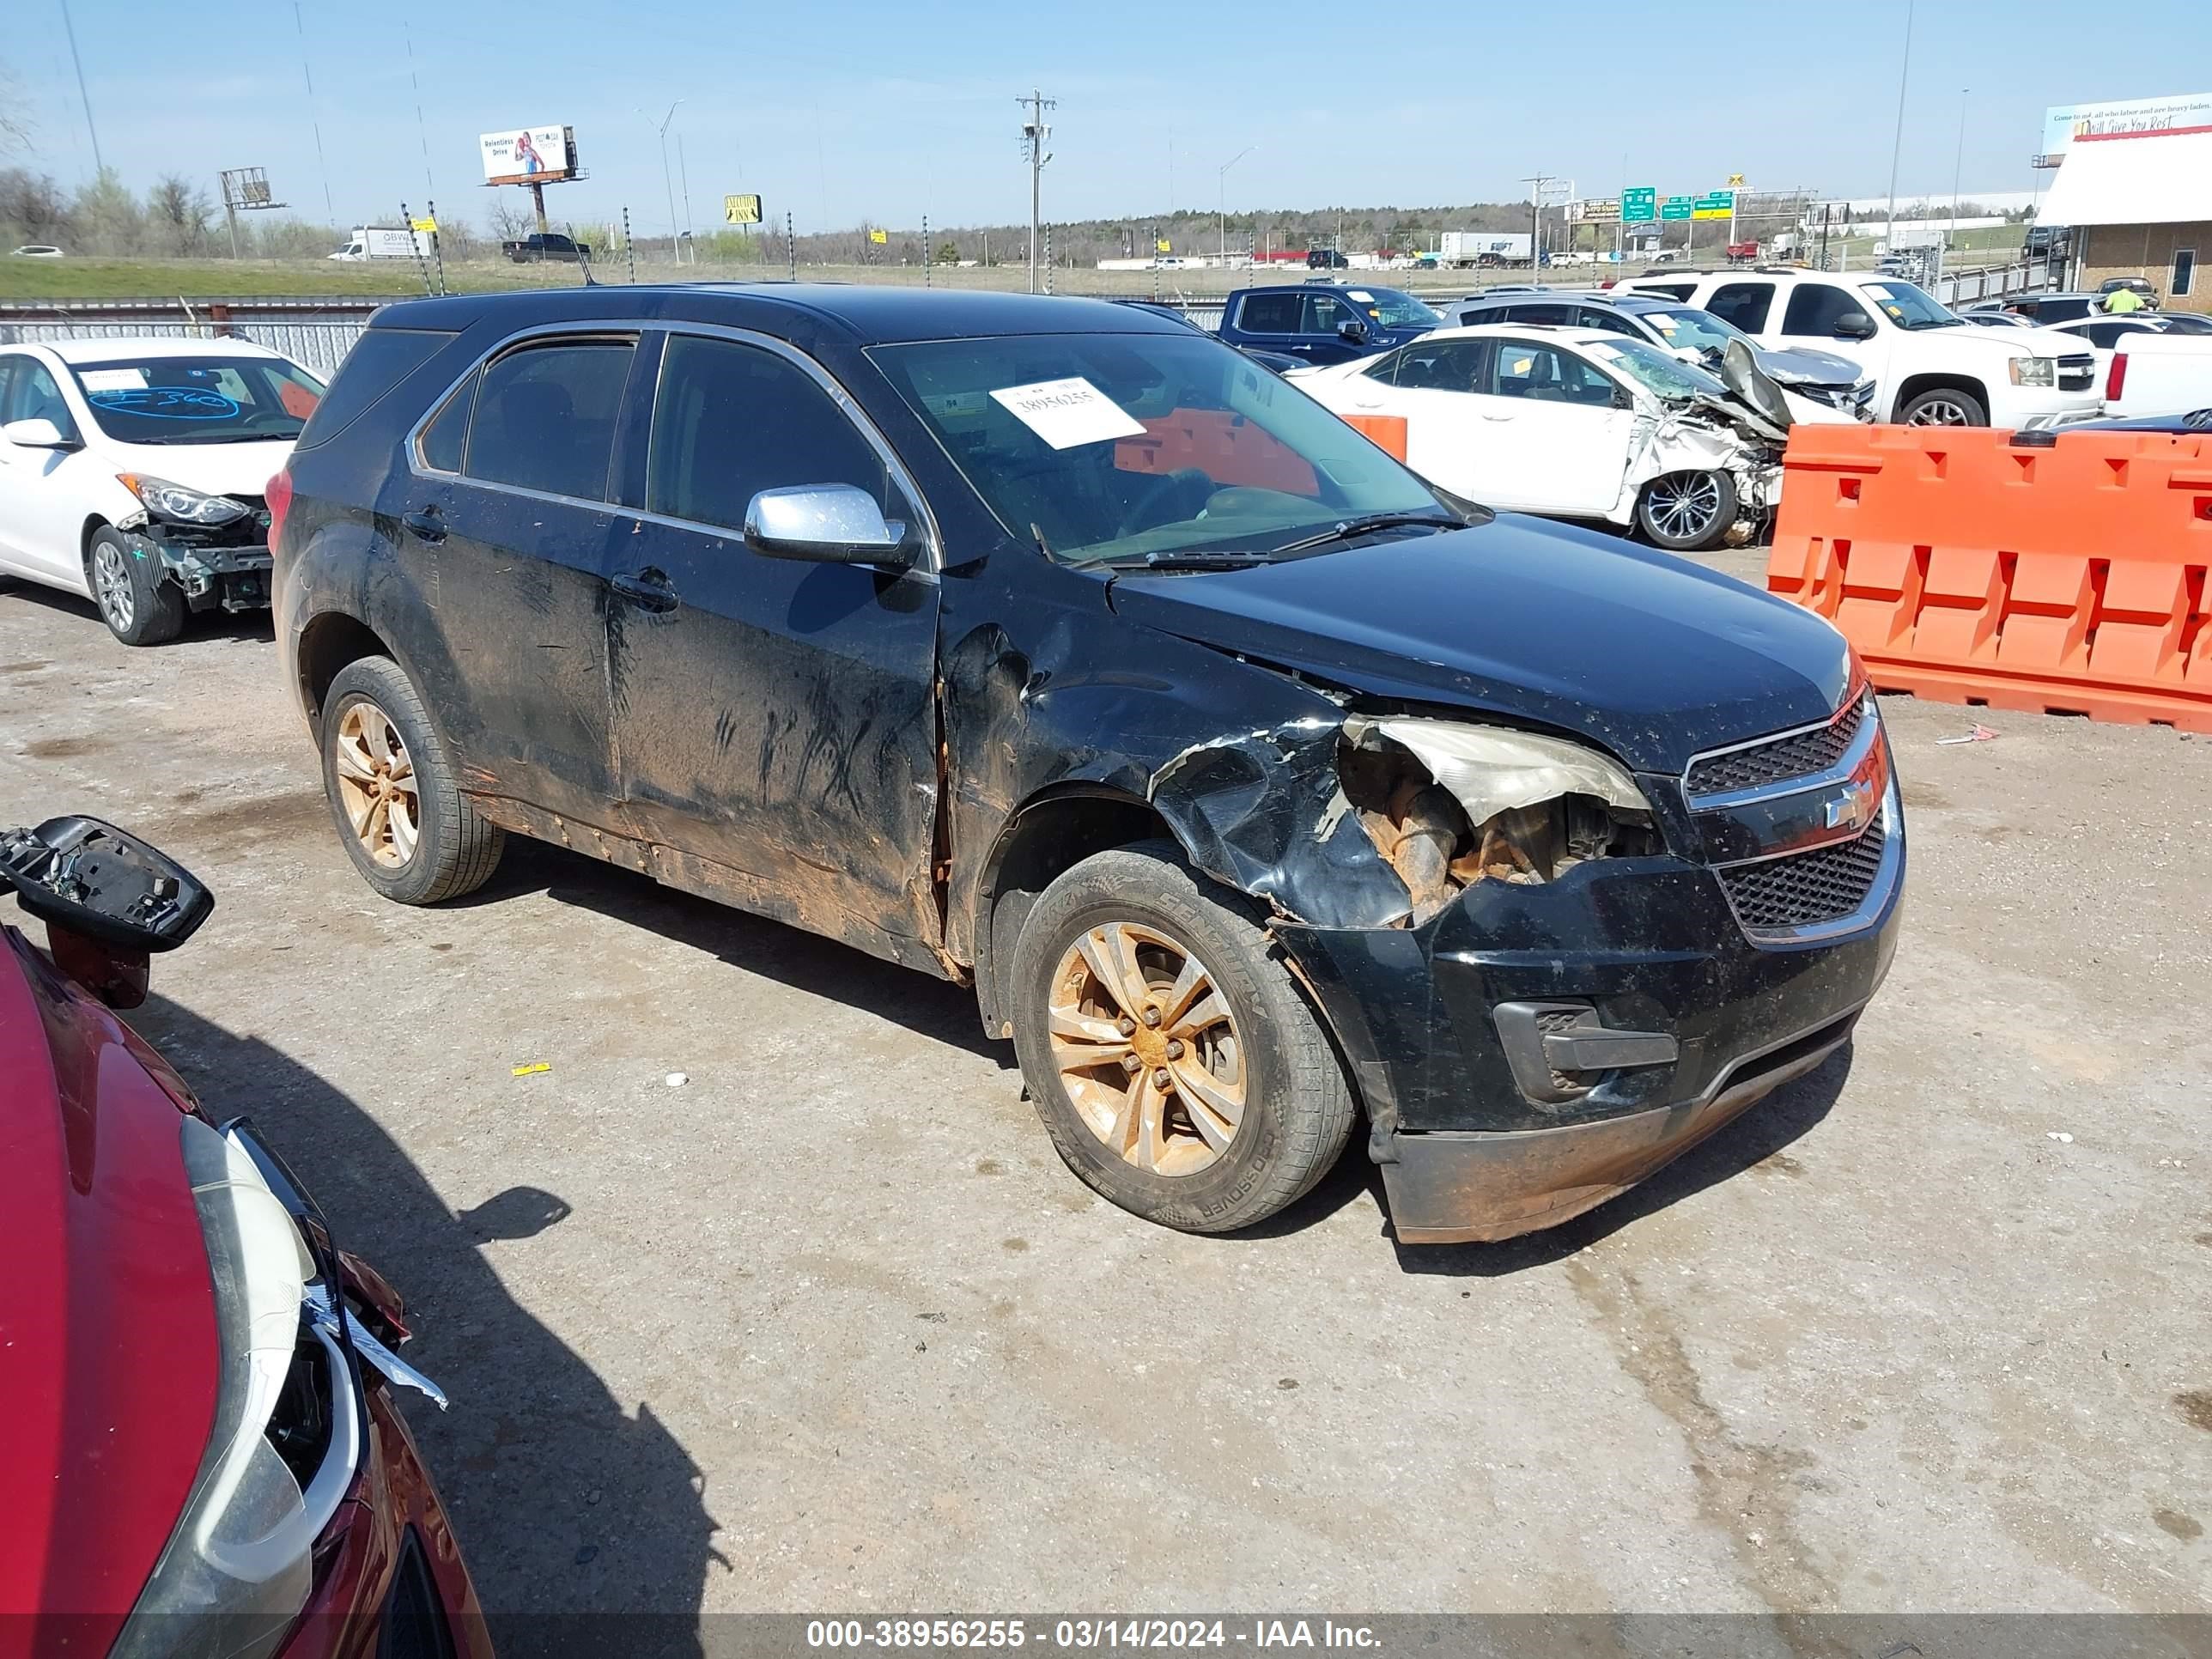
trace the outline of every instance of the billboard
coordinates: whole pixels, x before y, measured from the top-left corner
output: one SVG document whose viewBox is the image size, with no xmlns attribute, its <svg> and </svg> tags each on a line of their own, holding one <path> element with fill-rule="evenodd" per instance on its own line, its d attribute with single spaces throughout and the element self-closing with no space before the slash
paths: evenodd
<svg viewBox="0 0 2212 1659">
<path fill-rule="evenodd" d="M 569 178 L 575 170 L 572 127 L 544 126 L 479 134 L 485 184 L 520 184 L 554 182 Z"/>
<path fill-rule="evenodd" d="M 762 198 L 758 193 L 750 194 L 725 194 L 724 200 L 726 224 L 754 224 L 761 222 L 763 218 Z"/>
<path fill-rule="evenodd" d="M 2046 107 L 2039 155 L 2046 165 L 2055 165 L 2073 140 L 2082 138 L 2112 138 L 2212 128 L 2212 93 Z"/>
</svg>

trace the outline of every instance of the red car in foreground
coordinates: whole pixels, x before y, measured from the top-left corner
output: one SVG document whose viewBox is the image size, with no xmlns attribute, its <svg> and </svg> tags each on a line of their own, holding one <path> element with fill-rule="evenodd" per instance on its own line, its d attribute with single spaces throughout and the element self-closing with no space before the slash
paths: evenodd
<svg viewBox="0 0 2212 1659">
<path fill-rule="evenodd" d="M 0 836 L 0 866 L 26 910 L 47 921 L 50 953 L 0 926 L 0 1212 L 9 1258 L 0 1321 L 0 1650 L 76 1656 L 392 1656 L 393 1659 L 489 1659 L 483 1616 L 447 1520 L 391 1395 L 397 1385 L 437 1390 L 391 1351 L 408 1337 L 400 1300 L 376 1273 L 336 1246 L 319 1208 L 245 1121 L 213 1124 L 174 1072 L 108 1010 L 143 1000 L 149 953 L 179 945 L 213 907 L 205 888 L 154 849 L 96 819 L 65 818 Z"/>
</svg>

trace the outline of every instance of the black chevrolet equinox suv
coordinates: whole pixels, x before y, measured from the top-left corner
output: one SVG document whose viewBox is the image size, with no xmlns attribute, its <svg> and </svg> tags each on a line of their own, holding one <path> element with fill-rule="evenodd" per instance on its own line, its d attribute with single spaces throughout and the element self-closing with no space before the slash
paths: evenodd
<svg viewBox="0 0 2212 1659">
<path fill-rule="evenodd" d="M 338 838 L 367 882 L 399 902 L 434 903 L 483 883 L 513 833 L 550 841 L 975 988 L 988 1032 L 1012 1041 L 1044 1122 L 1070 1168 L 1117 1205 L 1173 1227 L 1223 1232 L 1270 1216 L 1321 1178 L 1360 1118 L 1403 1242 L 1494 1239 L 1553 1224 L 1604 1200 L 1845 1043 L 1891 960 L 1905 867 L 1905 830 L 1879 709 L 1844 640 L 1819 617 L 1672 556 L 1450 497 L 1236 350 L 1136 308 L 1073 299 L 783 285 L 592 288 L 395 304 L 377 314 L 270 489 L 280 649 L 318 749 Z"/>
</svg>

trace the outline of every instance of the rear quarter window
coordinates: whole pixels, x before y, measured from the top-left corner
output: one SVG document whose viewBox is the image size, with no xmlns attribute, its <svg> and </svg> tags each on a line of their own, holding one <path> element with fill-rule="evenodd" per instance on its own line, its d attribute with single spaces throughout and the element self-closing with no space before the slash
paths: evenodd
<svg viewBox="0 0 2212 1659">
<path fill-rule="evenodd" d="M 370 327 L 351 348 L 302 431 L 295 447 L 306 451 L 330 441 L 380 401 L 386 393 L 451 343 L 456 337 L 446 332 Z"/>
</svg>

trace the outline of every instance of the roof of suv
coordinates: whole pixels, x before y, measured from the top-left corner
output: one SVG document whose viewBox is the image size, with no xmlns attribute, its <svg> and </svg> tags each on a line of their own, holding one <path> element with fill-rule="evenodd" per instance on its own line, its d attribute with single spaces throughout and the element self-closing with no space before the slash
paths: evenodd
<svg viewBox="0 0 2212 1659">
<path fill-rule="evenodd" d="M 878 286 L 772 283 L 600 284 L 486 295 L 452 295 L 396 303 L 378 312 L 373 326 L 459 331 L 495 315 L 518 328 L 584 319 L 768 322 L 778 313 L 838 325 L 863 344 L 1065 332 L 1184 333 L 1182 326 L 1139 307 L 1085 299 Z"/>
</svg>

